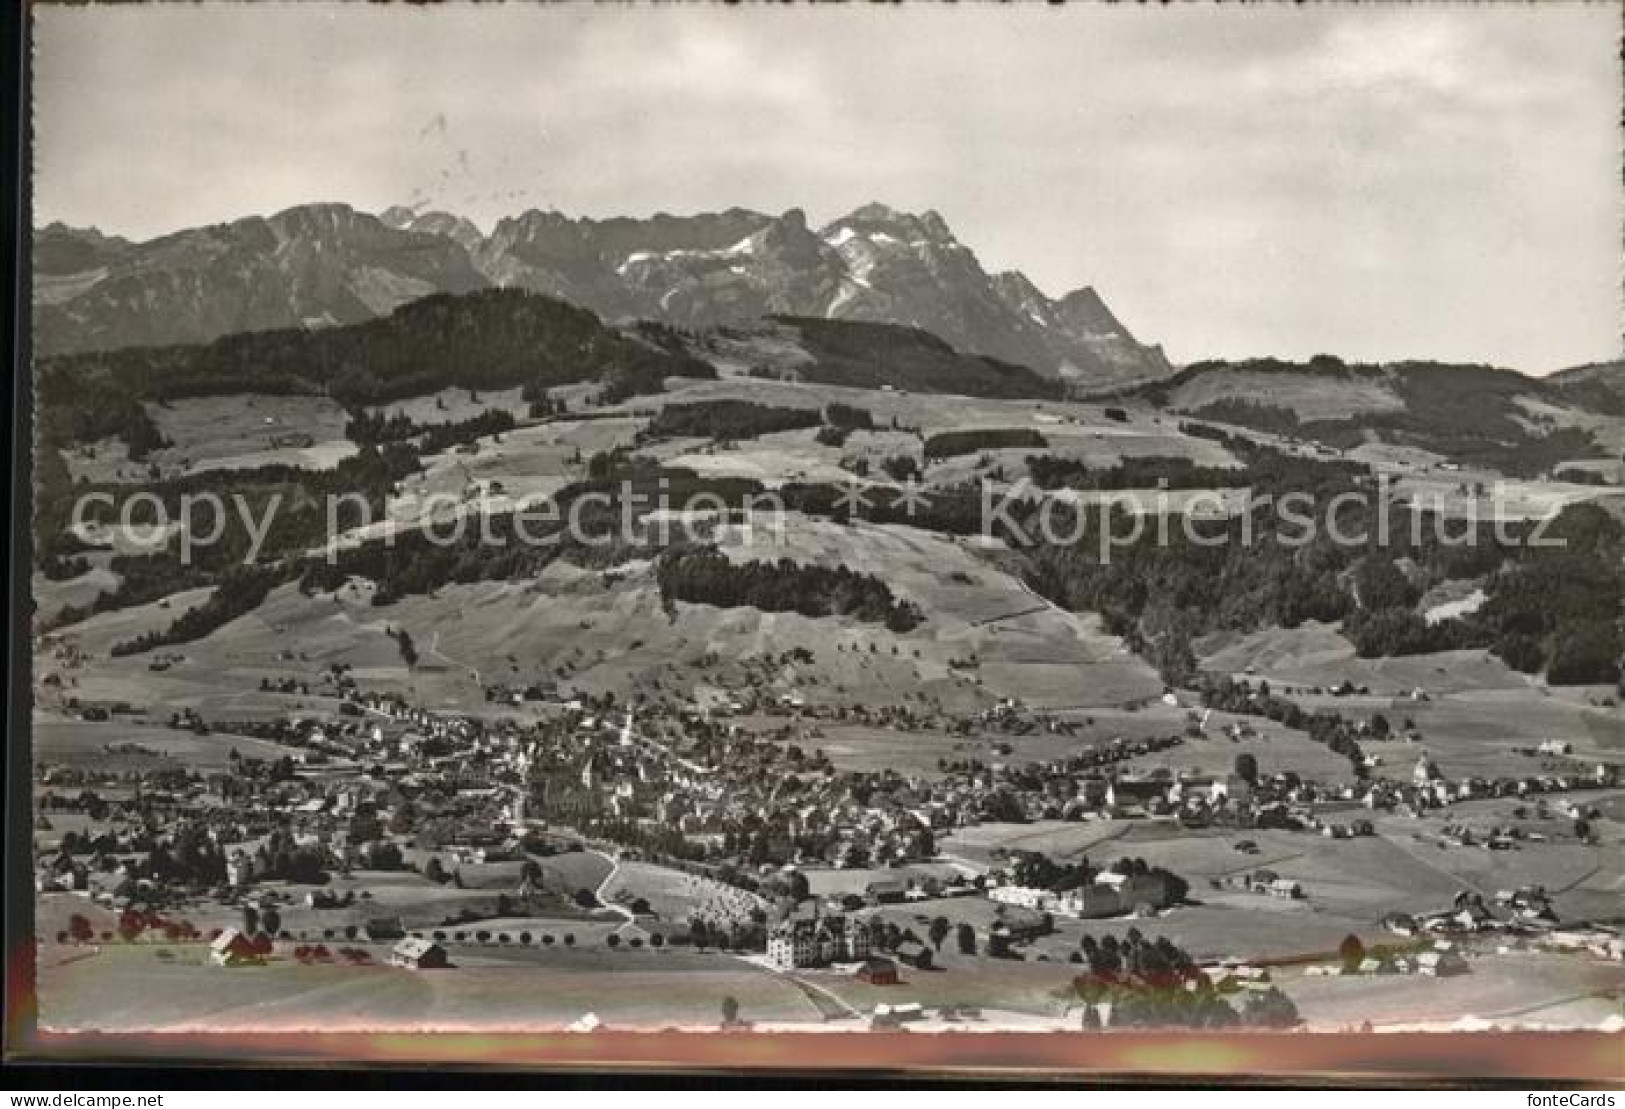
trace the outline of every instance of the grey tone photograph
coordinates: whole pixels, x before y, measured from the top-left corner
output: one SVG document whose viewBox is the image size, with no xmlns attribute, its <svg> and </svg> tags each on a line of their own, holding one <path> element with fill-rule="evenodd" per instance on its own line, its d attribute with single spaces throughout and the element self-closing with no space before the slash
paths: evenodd
<svg viewBox="0 0 1625 1109">
<path fill-rule="evenodd" d="M 1211 6 L 203 4 L 32 7 L 31 873 L 37 1025 L 51 1035 L 387 1032 L 1070 1033 L 1625 1031 L 1625 409 L 1618 3 Z"/>
</svg>

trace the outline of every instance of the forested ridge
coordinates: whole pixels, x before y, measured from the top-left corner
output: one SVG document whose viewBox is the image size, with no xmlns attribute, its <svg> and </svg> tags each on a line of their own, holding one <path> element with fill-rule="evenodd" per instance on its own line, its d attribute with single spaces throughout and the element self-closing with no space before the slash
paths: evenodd
<svg viewBox="0 0 1625 1109">
<path fill-rule="evenodd" d="M 154 433 L 141 410 L 141 402 L 244 393 L 326 395 L 352 408 L 429 394 L 448 388 L 495 389 L 523 387 L 529 400 L 548 388 L 586 381 L 602 382 L 610 399 L 662 390 L 666 376 L 716 377 L 710 363 L 604 326 L 594 314 L 551 297 L 510 289 L 491 289 L 464 295 L 439 294 L 411 302 L 388 316 L 349 326 L 312 330 L 294 329 L 229 335 L 206 345 L 126 349 L 43 359 L 36 370 L 41 440 L 59 445 L 118 435 L 133 446 L 150 441 Z"/>
</svg>

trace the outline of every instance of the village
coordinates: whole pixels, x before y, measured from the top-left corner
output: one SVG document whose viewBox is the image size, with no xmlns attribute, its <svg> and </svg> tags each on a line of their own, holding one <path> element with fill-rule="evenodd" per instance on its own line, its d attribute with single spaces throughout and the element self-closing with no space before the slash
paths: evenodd
<svg viewBox="0 0 1625 1109">
<path fill-rule="evenodd" d="M 706 705 L 488 688 L 484 712 L 431 712 L 394 693 L 367 692 L 340 666 L 315 683 L 332 711 L 270 720 L 207 721 L 183 709 L 161 727 L 229 749 L 219 769 L 119 770 L 38 762 L 36 835 L 42 945 L 78 949 L 132 944 L 213 972 L 278 963 L 457 975 L 492 960 L 536 967 L 589 950 L 628 968 L 660 951 L 757 968 L 797 984 L 826 1021 L 862 1018 L 879 1027 L 934 1019 L 902 982 L 930 975 L 944 1007 L 1001 1008 L 996 983 L 948 990 L 968 969 L 1054 963 L 1050 991 L 1100 971 L 1095 926 L 1109 940 L 1175 929 L 1194 976 L 1248 996 L 1327 976 L 1466 976 L 1478 955 L 1523 950 L 1611 965 L 1625 964 L 1625 935 L 1612 923 L 1562 919 L 1540 881 L 1487 891 L 1465 882 L 1434 904 L 1373 913 L 1342 938 L 1220 948 L 1237 933 L 1201 930 L 1219 905 L 1245 913 L 1322 913 L 1316 880 L 1284 874 L 1257 842 L 1338 844 L 1380 840 L 1395 821 L 1429 826 L 1438 850 L 1500 852 L 1587 841 L 1595 797 L 1619 786 L 1618 765 L 1580 763 L 1559 740 L 1528 752 L 1542 773 L 1450 780 L 1420 748 L 1410 775 L 1313 781 L 1239 757 L 1229 773 L 1142 771 L 1133 760 L 1206 741 L 1211 712 L 1192 701 L 1182 733 L 1081 745 L 1064 758 L 1025 764 L 1003 758 L 1008 736 L 1043 732 L 1064 742 L 1076 724 L 1008 702 L 958 719 L 926 718 L 902 709 L 812 706 L 754 692 Z M 981 754 L 941 758 L 937 775 L 837 769 L 819 743 L 828 728 L 857 721 L 868 727 L 955 734 Z M 119 741 L 129 706 L 72 706 L 80 721 L 104 729 L 109 764 L 154 754 L 155 740 Z M 1210 843 L 1230 861 L 1186 872 L 1156 855 L 1162 831 L 1175 843 Z M 1050 856 L 1021 829 L 1076 831 L 1097 846 Z M 1068 1027 L 1109 1025 L 1112 1005 L 1081 1018 L 1074 999 L 1041 1006 Z M 1488 800 L 1523 818 L 1491 823 L 1458 815 Z M 895 988 L 860 1011 L 843 990 Z M 233 742 L 283 751 L 276 759 L 238 753 Z M 963 846 L 988 829 L 1011 830 L 1006 840 Z M 1390 746 L 1420 747 L 1415 732 L 1381 737 Z M 261 689 L 313 692 L 293 680 Z M 1375 750 L 1369 723 L 1356 729 Z"/>
</svg>

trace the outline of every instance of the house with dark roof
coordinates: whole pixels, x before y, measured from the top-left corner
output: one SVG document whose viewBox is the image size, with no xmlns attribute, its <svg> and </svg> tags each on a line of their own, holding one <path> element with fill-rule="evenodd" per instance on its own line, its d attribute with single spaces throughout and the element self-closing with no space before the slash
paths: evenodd
<svg viewBox="0 0 1625 1109">
<path fill-rule="evenodd" d="M 439 944 L 420 937 L 408 937 L 396 944 L 389 957 L 389 965 L 414 969 L 441 969 L 449 967 L 450 963 L 445 949 Z"/>
<path fill-rule="evenodd" d="M 899 981 L 897 965 L 893 960 L 882 956 L 872 955 L 865 960 L 856 973 L 858 979 L 872 985 L 896 985 Z"/>
</svg>

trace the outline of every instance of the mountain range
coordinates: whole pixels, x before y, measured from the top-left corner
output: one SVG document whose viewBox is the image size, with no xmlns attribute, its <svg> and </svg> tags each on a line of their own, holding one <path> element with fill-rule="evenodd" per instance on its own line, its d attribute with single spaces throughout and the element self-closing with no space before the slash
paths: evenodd
<svg viewBox="0 0 1625 1109">
<path fill-rule="evenodd" d="M 1173 369 L 1159 348 L 1140 343 L 1088 286 L 1052 300 L 1020 272 L 989 273 L 934 211 L 914 215 L 871 203 L 815 230 L 799 209 L 776 216 L 735 208 L 714 214 L 593 220 L 534 210 L 499 221 L 488 234 L 457 214 L 395 207 L 377 215 L 326 202 L 179 232 L 142 243 L 55 223 L 34 232 L 34 345 L 40 355 L 206 341 L 235 332 L 359 323 L 436 292 L 461 293 L 488 286 L 515 287 L 557 296 L 611 319 L 648 318 L 687 328 L 742 323 L 773 315 L 904 324 L 931 332 L 959 349 L 1027 366 L 1087 390 L 1157 379 Z"/>
</svg>

